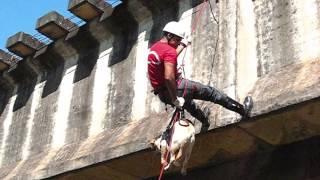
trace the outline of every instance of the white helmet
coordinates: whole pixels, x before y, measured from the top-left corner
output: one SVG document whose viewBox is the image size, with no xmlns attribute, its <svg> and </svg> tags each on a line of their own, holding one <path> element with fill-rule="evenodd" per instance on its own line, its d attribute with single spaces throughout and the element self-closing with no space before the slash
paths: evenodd
<svg viewBox="0 0 320 180">
<path fill-rule="evenodd" d="M 175 35 L 179 37 L 184 38 L 184 32 L 179 23 L 175 21 L 170 21 L 172 22 L 167 23 L 163 29 L 164 32 L 167 32 Z"/>
</svg>

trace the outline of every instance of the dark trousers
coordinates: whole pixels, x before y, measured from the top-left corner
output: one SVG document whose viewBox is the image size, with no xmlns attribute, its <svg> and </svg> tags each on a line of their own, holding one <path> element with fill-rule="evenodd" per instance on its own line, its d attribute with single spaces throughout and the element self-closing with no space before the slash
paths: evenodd
<svg viewBox="0 0 320 180">
<path fill-rule="evenodd" d="M 180 83 L 178 83 L 177 92 L 177 96 L 184 97 L 185 101 L 183 108 L 187 110 L 190 114 L 202 122 L 206 120 L 205 116 L 201 109 L 193 100 L 194 99 L 209 101 L 220 105 L 230 110 L 238 113 L 242 115 L 244 114 L 244 109 L 242 105 L 218 90 L 212 87 L 196 82 L 186 79 L 181 79 Z M 172 105 L 168 92 L 169 91 L 165 90 L 158 93 L 159 97 L 162 102 Z"/>
</svg>

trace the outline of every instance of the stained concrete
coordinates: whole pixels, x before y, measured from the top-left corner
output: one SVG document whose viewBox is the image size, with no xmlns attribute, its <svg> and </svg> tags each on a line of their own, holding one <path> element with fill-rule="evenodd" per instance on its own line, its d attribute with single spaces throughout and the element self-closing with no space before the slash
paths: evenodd
<svg viewBox="0 0 320 180">
<path fill-rule="evenodd" d="M 213 86 L 240 101 L 249 93 L 253 96 L 255 103 L 252 120 L 242 123 L 239 116 L 214 104 L 198 102 L 201 106 L 208 106 L 212 112 L 210 117 L 211 125 L 208 132 L 197 135 L 196 145 L 189 164 L 190 179 L 196 176 L 200 179 L 206 179 L 202 174 L 210 173 L 209 177 L 216 178 L 226 176 L 233 180 L 239 177 L 245 179 L 318 178 L 317 167 L 308 155 L 304 160 L 302 152 L 296 159 L 289 156 L 300 150 L 310 151 L 303 146 L 317 145 L 319 133 L 319 88 L 320 64 L 316 41 L 319 33 L 317 14 L 318 1 L 301 2 L 297 0 L 289 0 L 281 2 L 253 1 L 247 2 L 215 1 L 211 0 L 210 4 L 199 1 L 155 1 L 135 0 L 123 1 L 122 5 L 115 8 L 112 15 L 99 23 L 99 16 L 81 27 L 73 30 L 66 36 L 59 39 L 37 51 L 34 55 L 26 57 L 13 71 L 7 72 L 0 78 L 1 89 L 0 118 L 0 158 L 1 163 L 0 178 L 5 179 L 41 179 L 45 178 L 62 179 L 141 179 L 155 177 L 160 172 L 159 154 L 149 149 L 148 141 L 161 133 L 169 119 L 170 115 L 156 97 L 150 92 L 151 88 L 146 77 L 146 56 L 148 49 L 161 35 L 161 30 L 168 21 L 180 20 L 186 30 L 187 34 L 192 35 L 192 44 L 185 53 L 185 71 L 188 78 Z M 177 168 L 166 173 L 166 178 L 179 179 Z M 287 157 L 294 166 L 288 166 L 281 157 L 288 150 Z M 277 167 L 284 169 L 280 173 L 269 165 L 275 162 L 281 165 Z M 257 165 L 253 172 L 246 173 L 249 168 L 248 163 Z M 197 121 L 196 128 L 198 133 L 201 126 Z M 287 174 L 293 169 L 297 173 Z M 300 17 L 311 17 L 306 20 Z"/>
</svg>

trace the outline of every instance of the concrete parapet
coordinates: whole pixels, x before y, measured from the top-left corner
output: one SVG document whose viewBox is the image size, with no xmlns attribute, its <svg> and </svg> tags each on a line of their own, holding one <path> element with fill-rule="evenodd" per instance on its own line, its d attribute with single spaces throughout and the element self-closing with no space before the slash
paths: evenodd
<svg viewBox="0 0 320 180">
<path fill-rule="evenodd" d="M 64 17 L 55 11 L 52 11 L 47 14 L 43 16 L 38 19 L 36 27 L 37 31 L 43 34 L 53 40 L 58 39 L 64 36 L 70 32 L 73 28 L 77 26 L 76 24 L 69 20 L 64 18 Z"/>
<path fill-rule="evenodd" d="M 19 32 L 14 35 L 8 38 L 6 45 L 6 46 L 8 49 L 10 51 L 18 55 L 18 56 L 25 57 L 30 55 L 34 53 L 38 50 L 45 44 L 30 35 L 23 32 Z"/>
<path fill-rule="evenodd" d="M 71 0 L 69 1 L 68 10 L 80 18 L 86 21 L 89 21 L 94 18 L 104 13 L 107 6 L 106 2 L 102 0 Z"/>
</svg>

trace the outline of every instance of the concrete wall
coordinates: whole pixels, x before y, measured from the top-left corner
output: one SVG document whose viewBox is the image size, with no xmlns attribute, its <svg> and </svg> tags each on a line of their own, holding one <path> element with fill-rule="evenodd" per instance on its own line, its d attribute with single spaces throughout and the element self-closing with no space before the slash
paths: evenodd
<svg viewBox="0 0 320 180">
<path fill-rule="evenodd" d="M 161 30 L 168 21 L 177 20 L 182 22 L 187 33 L 192 35 L 192 46 L 185 51 L 186 77 L 214 86 L 241 102 L 246 95 L 250 93 L 258 80 L 293 64 L 315 61 L 319 61 L 320 52 L 318 49 L 320 40 L 319 17 L 320 0 L 303 1 L 299 0 L 268 1 L 264 0 L 212 1 L 202 4 L 198 1 L 182 0 L 178 1 L 160 0 L 156 1 L 130 0 L 115 8 L 113 15 L 100 23 L 96 18 L 70 34 L 65 38 L 59 39 L 30 57 L 24 58 L 15 70 L 6 73 L 2 78 L 5 84 L 1 89 L 0 98 L 0 167 L 11 167 L 11 175 L 18 172 L 15 163 L 22 162 L 41 154 L 47 158 L 62 160 L 72 156 L 74 152 L 50 155 L 50 151 L 72 144 L 78 144 L 97 135 L 123 127 L 136 122 L 152 120 L 163 113 L 164 107 L 152 93 L 146 74 L 148 48 L 161 36 Z M 218 106 L 210 104 L 212 129 L 239 121 L 239 116 Z M 209 103 L 198 102 L 203 106 Z M 260 89 L 259 91 L 268 91 L 268 89 Z M 203 14 L 197 19 L 200 12 Z M 38 169 L 45 165 L 39 165 Z"/>
</svg>

